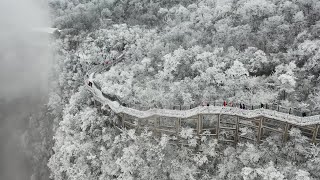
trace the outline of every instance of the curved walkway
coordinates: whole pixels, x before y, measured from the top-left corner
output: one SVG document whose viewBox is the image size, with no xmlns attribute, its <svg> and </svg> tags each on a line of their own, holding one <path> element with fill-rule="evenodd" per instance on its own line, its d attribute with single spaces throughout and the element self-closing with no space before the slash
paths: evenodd
<svg viewBox="0 0 320 180">
<path fill-rule="evenodd" d="M 273 119 L 287 123 L 299 126 L 306 126 L 320 124 L 320 115 L 311 116 L 305 117 L 301 117 L 290 114 L 280 112 L 263 108 L 259 109 L 252 110 L 240 109 L 236 107 L 210 106 L 199 106 L 192 109 L 186 110 L 154 109 L 143 111 L 123 106 L 116 101 L 111 100 L 103 94 L 101 90 L 93 83 L 92 87 L 88 86 L 88 83 L 85 84 L 87 88 L 93 95 L 95 99 L 103 104 L 109 106 L 116 114 L 122 113 L 142 119 L 146 118 L 150 118 L 155 116 L 168 117 L 183 118 L 187 118 L 201 114 L 214 114 L 233 115 L 245 118 L 258 118 L 263 117 Z M 90 81 L 93 82 L 93 78 L 95 73 L 91 73 L 89 77 L 86 82 Z"/>
<path fill-rule="evenodd" d="M 98 87 L 94 80 L 95 73 L 103 70 L 108 70 L 113 65 L 108 65 L 110 66 L 93 68 L 90 75 L 85 79 L 85 86 L 92 94 L 95 100 L 100 102 L 104 106 L 108 106 L 112 111 L 120 116 L 120 121 L 116 124 L 116 128 L 121 123 L 120 128 L 136 128 L 151 127 L 156 134 L 166 133 L 179 135 L 181 126 L 183 128 L 182 122 L 185 123 L 189 120 L 191 120 L 197 124 L 192 126 L 194 131 L 198 136 L 215 136 L 218 141 L 232 142 L 237 143 L 242 139 L 253 141 L 259 143 L 266 136 L 270 135 L 270 132 L 275 133 L 281 133 L 283 141 L 287 141 L 290 128 L 295 127 L 299 128 L 304 136 L 309 137 L 312 143 L 320 142 L 320 133 L 318 136 L 318 132 L 320 125 L 320 115 L 316 115 L 304 117 L 297 116 L 293 114 L 289 114 L 291 111 L 281 112 L 280 113 L 278 105 L 278 111 L 261 108 L 252 110 L 242 109 L 235 107 L 215 106 L 210 105 L 206 106 L 199 106 L 185 110 L 178 110 L 154 108 L 147 110 L 140 110 L 124 106 L 121 105 L 119 99 L 115 96 L 108 95 L 102 92 L 100 87 Z M 213 120 L 215 125 L 208 125 L 205 121 L 207 115 L 217 115 L 219 120 L 215 121 L 210 118 L 210 122 Z M 244 135 L 240 132 L 243 127 L 252 129 L 254 133 L 250 135 Z M 161 125 L 161 118 L 167 118 L 175 125 L 168 126 L 165 124 Z M 116 64 L 124 59 L 122 53 L 113 64 Z M 140 124 L 145 120 L 150 121 L 152 126 Z M 231 139 L 223 136 L 229 131 L 229 137 L 233 137 Z M 236 120 L 230 122 L 230 117 L 236 117 Z M 228 118 L 220 118 L 225 114 Z M 189 127 L 190 123 L 186 126 Z"/>
</svg>

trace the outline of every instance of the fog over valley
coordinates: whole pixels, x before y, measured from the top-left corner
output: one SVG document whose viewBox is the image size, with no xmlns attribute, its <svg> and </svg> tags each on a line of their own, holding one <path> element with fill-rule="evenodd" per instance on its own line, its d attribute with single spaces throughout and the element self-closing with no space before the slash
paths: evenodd
<svg viewBox="0 0 320 180">
<path fill-rule="evenodd" d="M 21 136 L 27 127 L 30 114 L 37 114 L 42 106 L 46 103 L 46 97 L 48 86 L 48 72 L 50 65 L 49 37 L 46 33 L 34 31 L 33 28 L 38 27 L 46 27 L 50 25 L 47 10 L 47 6 L 39 1 L 29 0 L 0 0 L 0 7 L 0 83 L 1 81 L 0 91 L 0 180 L 19 180 L 30 179 L 32 167 L 22 148 Z"/>
</svg>

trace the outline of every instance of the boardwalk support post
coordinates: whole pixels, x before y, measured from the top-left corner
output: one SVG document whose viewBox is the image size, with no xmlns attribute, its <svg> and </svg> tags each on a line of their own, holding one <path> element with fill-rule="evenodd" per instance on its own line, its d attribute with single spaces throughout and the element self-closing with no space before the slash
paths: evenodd
<svg viewBox="0 0 320 180">
<path fill-rule="evenodd" d="M 312 142 L 314 144 L 316 144 L 317 135 L 318 133 L 319 125 L 317 124 L 314 129 L 313 131 Z"/>
<path fill-rule="evenodd" d="M 197 125 L 197 135 L 199 136 L 201 132 L 200 133 L 201 129 L 201 121 L 202 115 L 200 114 L 198 114 Z"/>
<path fill-rule="evenodd" d="M 219 141 L 219 137 L 220 125 L 221 118 L 221 114 L 218 114 L 218 120 L 216 132 L 218 142 Z"/>
<path fill-rule="evenodd" d="M 177 118 L 175 122 L 175 128 L 177 137 L 177 141 L 179 144 L 180 138 L 179 134 L 180 132 L 181 122 L 181 118 Z"/>
<path fill-rule="evenodd" d="M 159 128 L 160 130 L 160 125 L 161 117 L 155 117 L 154 122 L 155 120 L 154 125 L 154 132 L 155 136 L 156 136 L 160 135 L 161 137 L 161 134 Z"/>
<path fill-rule="evenodd" d="M 175 127 L 177 135 L 179 134 L 181 125 L 181 118 L 177 118 L 176 121 L 175 126 L 177 127 Z"/>
<path fill-rule="evenodd" d="M 94 106 L 96 109 L 97 106 L 96 99 L 94 99 Z"/>
<path fill-rule="evenodd" d="M 197 135 L 199 138 L 197 144 L 197 148 L 199 148 L 199 146 L 201 143 L 201 139 L 202 127 L 202 123 L 203 115 L 199 114 L 198 113 L 197 126 Z"/>
<path fill-rule="evenodd" d="M 239 141 L 239 116 L 236 116 L 236 124 L 235 137 L 235 143 L 238 143 Z"/>
<path fill-rule="evenodd" d="M 140 129 L 144 129 L 140 126 L 142 125 L 141 121 L 142 121 L 139 117 L 137 120 L 137 126 L 135 127 L 138 132 Z"/>
<path fill-rule="evenodd" d="M 257 142 L 259 144 L 261 140 L 262 135 L 262 131 L 263 125 L 262 126 L 263 122 L 263 118 L 262 116 L 259 120 L 258 127 Z"/>
<path fill-rule="evenodd" d="M 126 114 L 122 113 L 122 127 L 125 128 L 125 115 Z"/>
<path fill-rule="evenodd" d="M 286 142 L 288 137 L 288 133 L 290 124 L 288 123 L 286 123 L 283 136 L 283 142 Z"/>
</svg>

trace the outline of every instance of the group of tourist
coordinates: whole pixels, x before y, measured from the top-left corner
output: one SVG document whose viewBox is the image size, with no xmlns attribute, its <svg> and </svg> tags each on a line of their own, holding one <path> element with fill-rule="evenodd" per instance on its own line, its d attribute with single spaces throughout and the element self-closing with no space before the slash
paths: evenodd
<svg viewBox="0 0 320 180">
<path fill-rule="evenodd" d="M 239 104 L 240 109 L 246 109 L 246 105 L 242 103 L 236 104 L 236 106 L 233 106 L 235 105 L 231 102 L 227 103 L 229 102 L 225 101 L 224 100 L 223 105 L 224 107 L 228 106 L 233 107 L 237 107 Z M 265 107 L 263 103 L 261 103 L 260 106 L 260 108 L 264 108 L 268 109 L 268 104 L 265 104 Z M 209 103 L 208 102 L 204 102 L 203 101 L 202 106 L 209 106 Z M 306 112 L 302 112 L 301 116 L 302 114 L 302 118 L 303 117 L 307 116 Z M 91 81 L 88 81 L 88 84 L 91 88 L 93 84 Z M 121 105 L 126 107 L 128 105 L 124 103 L 121 103 L 123 104 Z M 289 113 L 290 115 L 291 113 L 291 107 Z M 88 74 L 87 77 L 88 78 L 89 78 Z M 252 108 L 253 110 L 253 105 Z M 279 112 L 279 107 L 278 110 Z M 190 107 L 191 109 L 191 106 Z M 181 107 L 180 108 L 181 110 Z"/>
<path fill-rule="evenodd" d="M 246 105 L 242 103 L 239 103 L 240 110 L 241 109 L 246 109 Z M 223 104 L 224 107 L 228 106 L 228 105 L 227 101 L 224 101 Z M 234 107 L 233 103 L 231 102 L 229 102 L 229 106 Z"/>
<path fill-rule="evenodd" d="M 233 106 L 235 105 L 231 102 L 228 103 L 227 101 L 224 101 L 223 104 L 224 107 L 228 106 L 233 107 L 237 107 L 239 104 L 240 109 L 246 109 L 246 105 L 243 103 L 236 104 L 236 106 Z M 204 103 L 203 101 L 202 106 L 209 106 L 209 103 L 205 102 Z M 264 108 L 264 104 L 262 102 L 260 106 L 262 108 Z M 266 103 L 266 107 L 267 109 L 267 105 Z"/>
</svg>

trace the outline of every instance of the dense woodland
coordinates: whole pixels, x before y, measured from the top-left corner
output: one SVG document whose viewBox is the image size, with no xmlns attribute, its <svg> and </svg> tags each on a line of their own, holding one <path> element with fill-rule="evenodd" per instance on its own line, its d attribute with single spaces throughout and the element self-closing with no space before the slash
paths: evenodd
<svg viewBox="0 0 320 180">
<path fill-rule="evenodd" d="M 295 179 L 300 180 L 319 179 L 320 148 L 312 144 L 295 129 L 290 130 L 290 140 L 283 145 L 280 136 L 273 135 L 261 144 L 241 143 L 235 146 L 218 143 L 213 139 L 202 137 L 200 146 L 188 129 L 182 129 L 180 134 L 188 143 L 184 146 L 168 143 L 172 136 L 155 137 L 148 131 L 137 135 L 134 130 L 119 132 L 109 124 L 116 116 L 111 113 L 107 116 L 101 114 L 94 108 L 91 95 L 83 86 L 83 78 L 90 69 L 98 67 L 103 69 L 107 67 L 106 63 L 123 54 L 125 60 L 113 66 L 109 71 L 103 71 L 96 77 L 96 81 L 105 93 L 116 96 L 126 103 L 160 107 L 172 104 L 196 104 L 203 101 L 224 100 L 249 104 L 274 103 L 307 111 L 320 110 L 320 62 L 320 1 L 315 0 L 160 0 L 51 0 L 49 2 L 55 26 L 62 31 L 54 33 L 52 46 L 55 52 L 55 64 L 52 69 L 51 80 L 52 91 L 46 113 L 50 114 L 52 121 L 43 121 L 43 117 L 33 118 L 31 125 L 41 122 L 51 124 L 48 129 L 37 126 L 41 135 L 27 131 L 25 136 L 37 151 L 49 152 L 46 156 L 35 159 L 35 164 L 47 162 L 50 156 L 48 165 L 52 179 L 125 179 L 242 179 L 246 180 L 261 179 Z M 41 177 L 41 173 L 36 173 L 35 177 Z"/>
</svg>

